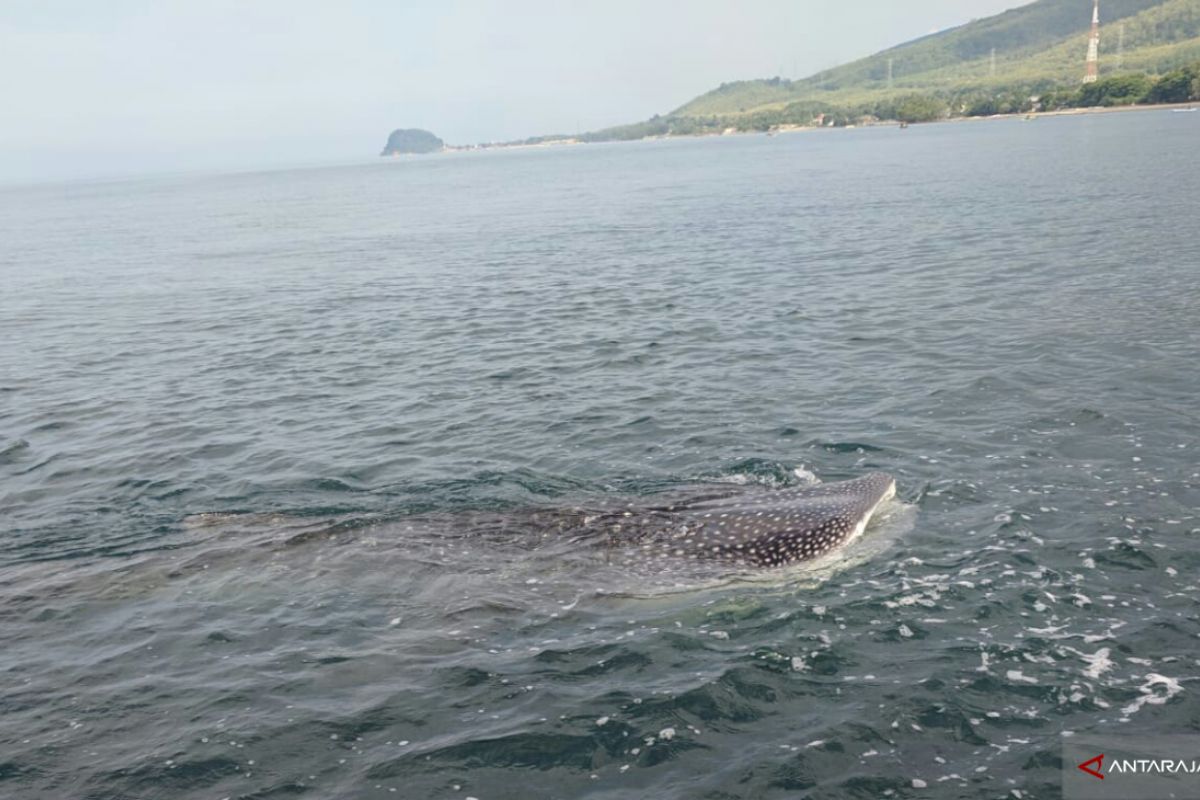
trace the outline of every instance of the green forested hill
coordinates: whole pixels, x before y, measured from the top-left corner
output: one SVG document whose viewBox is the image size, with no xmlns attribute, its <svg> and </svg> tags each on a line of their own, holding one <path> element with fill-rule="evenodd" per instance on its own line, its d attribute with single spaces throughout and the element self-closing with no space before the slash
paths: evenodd
<svg viewBox="0 0 1200 800">
<path fill-rule="evenodd" d="M 732 82 L 697 98 L 673 112 L 672 116 L 695 117 L 749 113 L 798 101 L 816 101 L 844 105 L 863 103 L 888 91 L 888 61 L 892 61 L 892 91 L 924 92 L 1019 84 L 1037 88 L 1075 82 L 1082 76 L 1092 7 L 1088 0 L 1039 0 L 1034 3 L 910 42 L 795 82 L 778 79 Z M 1102 0 L 1101 74 L 1122 70 L 1163 72 L 1200 58 L 1200 0 Z M 996 54 L 995 74 L 991 68 L 992 48 Z"/>
<path fill-rule="evenodd" d="M 775 78 L 726 83 L 662 117 L 579 136 L 589 141 L 719 132 L 726 129 L 767 130 L 778 125 L 849 124 L 865 117 L 920 121 L 952 115 L 982 115 L 1072 106 L 1177 101 L 1200 98 L 1200 0 L 1101 0 L 1100 82 L 1085 91 L 1081 86 L 1092 12 L 1092 0 L 1038 0 L 1018 8 L 910 42 L 800 80 Z"/>
</svg>

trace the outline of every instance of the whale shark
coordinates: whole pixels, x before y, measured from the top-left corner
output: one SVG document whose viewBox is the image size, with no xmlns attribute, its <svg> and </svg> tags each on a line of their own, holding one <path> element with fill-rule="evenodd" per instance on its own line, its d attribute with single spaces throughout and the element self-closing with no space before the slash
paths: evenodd
<svg viewBox="0 0 1200 800">
<path fill-rule="evenodd" d="M 677 558 L 718 560 L 745 567 L 775 567 L 796 562 L 814 560 L 838 550 L 861 535 L 879 508 L 896 493 L 896 484 L 891 475 L 875 471 L 850 480 L 774 490 L 766 489 L 723 496 L 698 498 L 642 512 L 626 511 L 619 519 L 607 521 L 612 541 L 637 545 L 639 558 Z"/>
<path fill-rule="evenodd" d="M 492 620 L 497 608 L 539 609 L 550 615 L 565 613 L 590 598 L 646 598 L 723 586 L 729 582 L 825 580 L 830 572 L 881 552 L 915 516 L 916 507 L 888 501 L 898 491 L 891 475 L 869 472 L 852 480 L 774 488 L 755 483 L 697 482 L 638 496 L 604 494 L 580 504 L 420 511 L 383 514 L 308 515 L 269 511 L 204 511 L 183 517 L 173 542 L 118 557 L 17 562 L 0 569 L 0 614 L 39 614 L 46 597 L 71 597 L 82 603 L 140 602 L 153 597 L 236 604 L 293 602 L 295 587 L 341 595 L 350 587 L 360 597 L 385 598 L 396 595 L 396 575 L 403 575 L 417 619 L 432 607 L 457 619 Z M 769 569 L 811 561 L 795 571 Z"/>
<path fill-rule="evenodd" d="M 268 513 L 202 513 L 185 518 L 184 525 L 192 536 L 212 540 L 201 559 L 206 567 L 228 549 L 229 558 L 243 559 L 252 540 L 276 552 L 327 542 L 360 540 L 374 551 L 395 544 L 397 556 L 427 563 L 453 563 L 459 571 L 473 572 L 534 570 L 536 585 L 573 564 L 584 570 L 597 568 L 596 555 L 602 555 L 602 564 L 622 567 L 626 575 L 644 581 L 660 578 L 676 582 L 681 579 L 765 569 L 818 560 L 842 550 L 862 535 L 873 519 L 892 516 L 892 510 L 880 511 L 897 492 L 894 477 L 882 472 L 870 472 L 850 480 L 811 483 L 775 489 L 758 484 L 707 483 L 681 487 L 651 497 L 598 499 L 583 505 L 423 512 L 389 517 L 310 518 Z"/>
</svg>

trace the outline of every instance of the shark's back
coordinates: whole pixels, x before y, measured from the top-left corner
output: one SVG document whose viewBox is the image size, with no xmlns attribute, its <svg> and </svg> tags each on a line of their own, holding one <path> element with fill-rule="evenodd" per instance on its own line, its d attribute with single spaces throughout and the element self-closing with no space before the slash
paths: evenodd
<svg viewBox="0 0 1200 800">
<path fill-rule="evenodd" d="M 668 556 L 727 560 L 739 565 L 773 566 L 820 557 L 845 544 L 861 533 L 878 507 L 895 493 L 895 482 L 889 474 L 873 472 L 852 480 L 805 487 L 747 493 L 682 503 L 672 508 L 668 523 L 642 541 L 642 550 Z"/>
</svg>

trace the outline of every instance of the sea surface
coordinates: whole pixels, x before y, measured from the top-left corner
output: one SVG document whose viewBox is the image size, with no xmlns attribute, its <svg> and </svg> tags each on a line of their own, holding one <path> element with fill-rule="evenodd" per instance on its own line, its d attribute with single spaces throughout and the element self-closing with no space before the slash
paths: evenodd
<svg viewBox="0 0 1200 800">
<path fill-rule="evenodd" d="M 865 798 L 1058 798 L 1065 736 L 1200 733 L 1200 116 L 1152 112 L 450 154 L 335 168 L 11 187 L 0 194 L 0 797 L 28 799 L 414 798 L 435 800 Z M 900 495 L 852 550 L 824 565 L 744 573 L 666 562 L 622 568 L 608 545 L 576 534 L 573 510 L 622 507 L 714 487 L 743 492 L 851 478 L 873 469 L 894 474 Z"/>
</svg>

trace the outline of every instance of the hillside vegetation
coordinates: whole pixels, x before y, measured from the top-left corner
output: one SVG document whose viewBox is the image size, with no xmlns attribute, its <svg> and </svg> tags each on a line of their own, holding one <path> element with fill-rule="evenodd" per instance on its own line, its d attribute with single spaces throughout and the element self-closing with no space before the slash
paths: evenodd
<svg viewBox="0 0 1200 800">
<path fill-rule="evenodd" d="M 800 80 L 771 79 L 726 83 L 666 115 L 643 122 L 583 135 L 588 140 L 640 138 L 650 135 L 704 133 L 727 129 L 764 130 L 780 125 L 850 124 L 866 117 L 916 121 L 972 113 L 994 113 L 1122 102 L 1155 102 L 1164 92 L 1151 92 L 1159 77 L 1200 61 L 1200 0 L 1101 0 L 1101 81 L 1080 91 L 1093 5 L 1087 0 L 1040 0 L 1000 14 L 919 39 Z M 1172 85 L 1190 85 L 1193 66 Z M 1044 95 L 1051 101 L 1046 107 L 1029 99 Z M 1165 93 L 1183 100 L 1191 99 L 1190 87 L 1186 97 L 1175 91 Z M 1096 86 L 1120 89 L 1120 94 L 1095 90 Z"/>
</svg>

